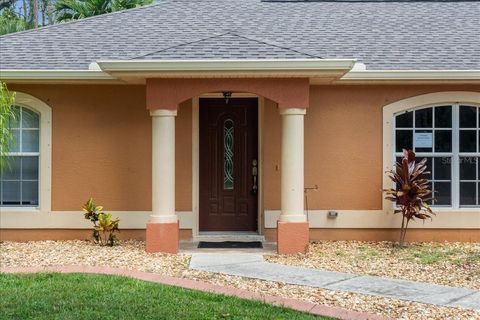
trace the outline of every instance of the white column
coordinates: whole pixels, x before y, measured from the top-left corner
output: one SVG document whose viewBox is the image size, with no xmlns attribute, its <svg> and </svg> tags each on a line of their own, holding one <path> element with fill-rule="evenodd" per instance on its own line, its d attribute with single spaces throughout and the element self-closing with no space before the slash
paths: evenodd
<svg viewBox="0 0 480 320">
<path fill-rule="evenodd" d="M 307 220 L 304 211 L 304 116 L 306 113 L 306 109 L 298 108 L 286 108 L 279 110 L 282 118 L 281 181 L 281 214 L 279 220 L 282 222 L 306 222 Z"/>
<path fill-rule="evenodd" d="M 150 223 L 173 223 L 178 221 L 175 211 L 175 117 L 177 114 L 177 110 L 161 109 L 149 111 L 152 118 L 152 211 Z"/>
</svg>

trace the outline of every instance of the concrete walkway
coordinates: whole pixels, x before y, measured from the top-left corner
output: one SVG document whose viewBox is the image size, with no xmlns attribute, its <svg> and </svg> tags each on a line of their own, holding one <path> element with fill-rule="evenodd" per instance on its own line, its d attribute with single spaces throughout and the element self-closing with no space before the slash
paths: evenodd
<svg viewBox="0 0 480 320">
<path fill-rule="evenodd" d="M 374 276 L 366 276 L 299 267 L 271 263 L 265 262 L 261 254 L 251 253 L 193 253 L 190 265 L 191 269 L 220 273 L 283 283 L 365 294 L 397 299 L 450 307 L 459 307 L 480 310 L 480 291 L 470 289 L 444 286 L 404 280 L 391 279 Z"/>
</svg>

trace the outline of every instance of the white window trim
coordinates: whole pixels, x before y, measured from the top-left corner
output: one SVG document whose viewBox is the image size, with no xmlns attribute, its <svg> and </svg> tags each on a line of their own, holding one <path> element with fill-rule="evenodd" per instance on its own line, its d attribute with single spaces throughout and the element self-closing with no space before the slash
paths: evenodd
<svg viewBox="0 0 480 320">
<path fill-rule="evenodd" d="M 0 207 L 0 211 L 2 214 L 7 212 L 20 213 L 24 212 L 29 213 L 35 212 L 40 213 L 47 213 L 51 212 L 51 185 L 52 175 L 51 171 L 52 153 L 52 112 L 50 107 L 45 103 L 39 99 L 25 93 L 20 92 L 16 92 L 15 105 L 27 108 L 39 113 L 40 117 L 40 122 L 39 126 L 40 130 L 39 144 L 39 149 L 40 153 L 39 158 L 39 207 Z"/>
<path fill-rule="evenodd" d="M 384 171 L 383 178 L 383 189 L 391 188 L 392 182 L 385 173 L 393 168 L 394 158 L 395 152 L 394 147 L 395 143 L 394 139 L 395 135 L 395 114 L 408 110 L 429 105 L 454 104 L 469 104 L 480 105 L 480 92 L 458 91 L 453 91 L 449 92 L 441 92 L 426 94 L 408 98 L 391 103 L 383 107 L 383 167 Z M 435 211 L 448 213 L 467 212 L 471 212 L 478 213 L 478 208 L 470 208 L 436 207 Z M 393 213 L 394 206 L 392 202 L 383 198 L 383 212 Z M 458 194 L 452 193 L 452 200 Z M 453 169 L 455 173 L 456 168 Z"/>
</svg>

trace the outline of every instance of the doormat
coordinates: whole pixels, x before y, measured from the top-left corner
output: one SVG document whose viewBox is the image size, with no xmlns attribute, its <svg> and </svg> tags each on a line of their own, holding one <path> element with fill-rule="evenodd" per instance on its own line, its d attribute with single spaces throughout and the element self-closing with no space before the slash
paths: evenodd
<svg viewBox="0 0 480 320">
<path fill-rule="evenodd" d="M 199 248 L 263 248 L 262 243 L 259 241 L 244 242 L 240 241 L 232 241 L 214 242 L 200 241 L 198 247 Z"/>
</svg>

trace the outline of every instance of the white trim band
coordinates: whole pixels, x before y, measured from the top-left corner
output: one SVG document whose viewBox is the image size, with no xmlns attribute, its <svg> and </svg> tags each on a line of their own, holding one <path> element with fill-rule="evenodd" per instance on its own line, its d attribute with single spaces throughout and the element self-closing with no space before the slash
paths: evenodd
<svg viewBox="0 0 480 320">
<path fill-rule="evenodd" d="M 364 70 L 360 71 L 351 71 L 345 74 L 339 81 L 352 80 L 480 80 L 480 70 Z"/>
<path fill-rule="evenodd" d="M 8 69 L 0 70 L 0 79 L 3 80 L 115 80 L 116 78 L 102 71 L 82 70 L 22 70 Z"/>
<path fill-rule="evenodd" d="M 336 210 L 339 215 L 335 218 L 328 218 L 328 210 L 310 210 L 308 213 L 308 220 L 310 228 L 327 228 L 376 229 L 383 229 L 400 228 L 401 224 L 401 215 L 385 212 L 382 210 Z M 435 209 L 435 215 L 432 220 L 428 219 L 424 221 L 419 220 L 411 221 L 408 227 L 414 229 L 480 229 L 480 212 L 475 208 L 471 209 L 453 210 L 441 210 Z M 269 229 L 277 227 L 277 222 L 280 217 L 280 210 L 264 210 L 265 228 Z"/>
<path fill-rule="evenodd" d="M 64 211 L 40 212 L 34 209 L 22 208 L 24 210 L 12 210 L 0 212 L 0 229 L 92 229 L 92 223 L 84 218 L 84 213 L 80 211 Z M 115 219 L 117 216 L 120 220 L 119 227 L 120 231 L 124 229 L 145 229 L 147 223 L 151 218 L 151 211 L 109 211 Z M 193 229 L 194 225 L 194 217 L 191 211 L 176 211 L 178 219 L 172 222 L 179 221 L 180 229 Z"/>
</svg>

